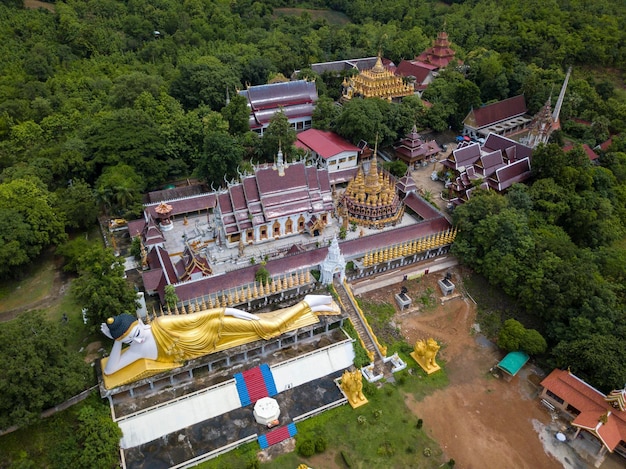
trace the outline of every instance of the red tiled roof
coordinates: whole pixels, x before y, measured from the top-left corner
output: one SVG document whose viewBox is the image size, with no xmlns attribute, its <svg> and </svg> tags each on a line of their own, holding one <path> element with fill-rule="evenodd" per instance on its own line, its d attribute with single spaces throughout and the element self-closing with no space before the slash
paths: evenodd
<svg viewBox="0 0 626 469">
<path fill-rule="evenodd" d="M 613 451 L 620 441 L 626 442 L 626 412 L 622 411 L 606 402 L 605 395 L 568 371 L 555 369 L 541 382 L 542 386 L 576 409 L 580 413 L 574 420 L 572 424 L 590 431 L 598 437 L 609 450 Z M 601 423 L 602 416 L 606 416 L 606 423 Z"/>
<path fill-rule="evenodd" d="M 519 95 L 495 103 L 471 110 L 463 122 L 475 128 L 482 128 L 519 116 L 524 115 L 527 111 L 524 95 Z"/>
<path fill-rule="evenodd" d="M 509 161 L 520 160 L 526 158 L 530 158 L 532 154 L 532 148 L 510 139 L 504 136 L 493 133 L 490 133 L 482 147 L 483 151 L 494 151 L 499 150 L 503 151 L 504 155 Z"/>
<path fill-rule="evenodd" d="M 181 214 L 185 214 L 205 210 L 209 208 L 214 208 L 216 204 L 216 198 L 215 193 L 207 193 L 199 195 L 176 200 L 168 200 L 166 203 L 172 207 L 171 217 Z M 155 210 L 160 205 L 157 203 L 153 203 L 151 204 L 146 204 L 144 210 L 145 214 L 150 214 L 154 219 L 159 217 Z"/>
<path fill-rule="evenodd" d="M 410 192 L 405 198 L 403 202 L 419 216 L 425 220 L 435 219 L 441 217 L 442 217 L 441 213 L 429 203 L 423 199 L 413 192 Z"/>
<path fill-rule="evenodd" d="M 296 144 L 298 146 L 310 149 L 326 159 L 344 152 L 353 152 L 358 153 L 360 149 L 333 132 L 314 129 L 310 129 L 298 134 Z"/>
<path fill-rule="evenodd" d="M 599 149 L 603 151 L 607 151 L 610 146 L 611 146 L 613 142 L 612 137 L 610 138 L 604 142 L 602 142 L 599 146 L 598 144 Z"/>
<path fill-rule="evenodd" d="M 355 177 L 359 169 L 358 167 L 353 167 L 355 168 L 351 168 L 337 171 L 329 172 L 330 183 L 333 185 L 347 182 Z"/>
<path fill-rule="evenodd" d="M 594 161 L 599 158 L 599 155 L 596 153 L 594 151 L 588 144 L 581 144 L 582 148 L 585 153 L 586 154 L 590 161 Z M 567 153 L 568 152 L 573 150 L 576 146 L 571 144 L 563 147 L 563 151 Z"/>
<path fill-rule="evenodd" d="M 442 165 L 458 170 L 473 164 L 480 158 L 480 146 L 477 142 L 469 145 L 458 148 L 452 152 L 446 160 L 442 161 Z"/>
<path fill-rule="evenodd" d="M 425 63 L 417 60 L 402 60 L 398 66 L 395 74 L 405 77 L 411 76 L 415 77 L 415 84 L 420 86 L 433 71 L 438 69 L 438 67 L 434 65 Z"/>
<path fill-rule="evenodd" d="M 499 192 L 507 189 L 515 183 L 522 182 L 529 178 L 531 174 L 530 160 L 526 158 L 522 160 L 515 161 L 496 170 L 488 180 L 490 187 Z"/>
</svg>

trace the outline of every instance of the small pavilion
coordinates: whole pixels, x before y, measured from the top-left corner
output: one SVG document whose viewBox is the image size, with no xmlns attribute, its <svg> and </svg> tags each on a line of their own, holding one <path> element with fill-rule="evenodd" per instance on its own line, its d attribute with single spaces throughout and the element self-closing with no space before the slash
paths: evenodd
<svg viewBox="0 0 626 469">
<path fill-rule="evenodd" d="M 442 151 L 441 147 L 435 140 L 425 141 L 417 131 L 416 125 L 414 125 L 411 131 L 403 138 L 393 146 L 396 156 L 407 164 L 411 168 L 416 169 L 425 160 Z"/>
</svg>

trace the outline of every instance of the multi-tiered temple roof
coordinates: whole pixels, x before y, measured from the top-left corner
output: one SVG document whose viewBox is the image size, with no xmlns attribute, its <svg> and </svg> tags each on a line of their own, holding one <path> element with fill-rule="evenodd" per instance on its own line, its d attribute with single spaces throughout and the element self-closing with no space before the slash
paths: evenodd
<svg viewBox="0 0 626 469">
<path fill-rule="evenodd" d="M 381 57 L 379 56 L 373 68 L 368 70 L 363 71 L 353 78 L 344 80 L 342 98 L 345 101 L 357 96 L 366 98 L 375 97 L 391 100 L 414 94 L 414 89 L 412 85 L 405 83 L 401 77 L 397 76 L 383 65 Z"/>
<path fill-rule="evenodd" d="M 451 44 L 445 31 L 439 32 L 439 33 L 432 47 L 427 49 L 418 56 L 415 60 L 436 66 L 438 68 L 444 68 L 454 59 L 455 51 L 451 48 Z"/>
</svg>

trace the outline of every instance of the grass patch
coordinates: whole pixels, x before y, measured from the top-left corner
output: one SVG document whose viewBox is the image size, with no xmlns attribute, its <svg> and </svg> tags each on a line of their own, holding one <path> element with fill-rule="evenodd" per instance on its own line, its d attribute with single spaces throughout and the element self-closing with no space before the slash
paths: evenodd
<svg viewBox="0 0 626 469">
<path fill-rule="evenodd" d="M 361 298 L 356 299 L 367 320 L 378 339 L 381 344 L 392 344 L 403 339 L 401 332 L 395 325 L 392 320 L 395 313 L 395 307 L 391 304 L 384 302 L 383 303 L 371 302 Z"/>
<path fill-rule="evenodd" d="M 39 259 L 28 266 L 24 267 L 25 271 L 22 279 L 4 281 L 0 287 L 0 313 L 6 312 L 27 305 L 35 303 L 42 300 L 52 293 L 56 271 L 53 252 L 49 249 Z"/>
<path fill-rule="evenodd" d="M 388 384 L 380 388 L 364 382 L 364 391 L 369 403 L 354 410 L 348 404 L 328 411 L 320 415 L 297 424 L 296 442 L 324 440 L 327 444 L 325 451 L 333 457 L 338 467 L 347 467 L 345 461 L 349 461 L 351 467 L 418 467 L 422 469 L 435 469 L 445 462 L 442 452 L 437 443 L 428 437 L 428 421 L 421 429 L 417 428 L 417 419 L 405 405 L 404 398 L 407 393 L 420 398 L 447 384 L 447 377 L 443 371 L 427 376 L 421 371 L 413 370 L 411 374 L 404 369 L 404 378 L 396 385 Z M 259 450 L 258 444 L 254 442 L 203 464 L 199 468 L 210 469 L 232 467 L 254 467 L 251 455 Z M 294 452 L 278 456 L 270 462 L 261 464 L 257 467 L 281 469 L 287 467 L 296 467 L 303 462 L 316 468 L 315 456 L 306 458 Z M 430 448 L 430 457 L 423 454 L 426 448 Z"/>
</svg>

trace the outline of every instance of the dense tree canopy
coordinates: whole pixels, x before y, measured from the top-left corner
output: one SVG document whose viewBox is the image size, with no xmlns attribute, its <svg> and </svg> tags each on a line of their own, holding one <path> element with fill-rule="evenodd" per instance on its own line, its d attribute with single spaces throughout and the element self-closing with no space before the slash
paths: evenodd
<svg viewBox="0 0 626 469">
<path fill-rule="evenodd" d="M 42 312 L 31 311 L 11 321 L 0 323 L 0 365 L 3 371 L 0 377 L 0 428 L 5 429 L 12 425 L 24 425 L 37 420 L 42 411 L 59 403 L 85 389 L 89 383 L 90 371 L 78 353 L 71 353 L 65 348 L 64 325 L 48 321 Z"/>
<path fill-rule="evenodd" d="M 311 0 L 305 6 L 319 8 L 320 15 L 279 9 L 305 5 L 284 0 L 221 2 L 210 0 L 180 1 L 68 0 L 54 3 L 53 11 L 23 9 L 18 1 L 0 4 L 0 165 L 0 241 L 3 247 L 0 278 L 17 272 L 45 249 L 64 240 L 64 229 L 82 229 L 94 218 L 93 200 L 110 215 L 131 215 L 140 209 L 140 193 L 193 174 L 219 185 L 251 160 L 274 160 L 280 144 L 287 155 L 294 138 L 280 113 L 262 141 L 247 130 L 247 105 L 236 93 L 241 87 L 265 83 L 278 73 L 290 78 L 297 69 L 316 82 L 321 98 L 314 117 L 316 128 L 331 129 L 354 142 L 390 144 L 414 125 L 439 131 L 457 130 L 470 108 L 523 93 L 531 114 L 555 96 L 570 64 L 574 70 L 562 109 L 562 134 L 592 146 L 626 130 L 626 98 L 615 70 L 626 70 L 626 4 L 621 0 L 529 0 L 413 1 L 405 0 Z M 626 140 L 615 136 L 613 147 L 602 155 L 600 167 L 591 165 L 580 147 L 566 154 L 558 146 L 541 148 L 533 158 L 534 182 L 527 188 L 513 188 L 506 197 L 478 193 L 454 214 L 460 232 L 455 249 L 459 256 L 542 318 L 556 364 L 574 356 L 591 333 L 601 335 L 594 343 L 623 344 L 624 336 L 624 251 L 620 243 L 626 226 Z M 422 52 L 445 26 L 460 60 L 439 75 L 424 93 L 425 103 L 412 95 L 397 106 L 382 100 L 353 100 L 341 108 L 334 104 L 344 75 L 356 72 L 314 74 L 310 63 L 382 55 L 398 63 Z M 94 272 L 83 270 L 84 303 L 99 321 L 107 301 L 123 310 L 133 303 L 116 278 L 102 274 L 116 268 Z M 115 265 L 115 261 L 94 256 L 95 265 Z M 109 282 L 105 287 L 96 280 L 100 274 Z M 586 371 L 584 363 L 569 363 Z"/>
<path fill-rule="evenodd" d="M 608 167 L 590 165 L 588 159 L 574 152 L 565 153 L 558 147 L 552 145 L 538 148 L 533 155 L 535 177 L 528 188 L 516 186 L 505 196 L 489 192 L 475 192 L 471 200 L 454 211 L 454 221 L 460 231 L 452 250 L 463 260 L 518 300 L 520 305 L 542 322 L 542 333 L 548 339 L 553 365 L 567 367 L 606 391 L 619 386 L 626 378 L 626 369 L 617 365 L 626 347 L 626 306 L 622 281 L 625 274 L 624 251 L 617 242 L 623 238 L 626 219 L 624 215 L 624 199 L 615 195 L 625 190 L 624 182 L 615 176 L 621 172 L 620 156 L 609 153 L 603 160 Z M 513 323 L 506 325 L 500 338 L 504 348 L 521 347 L 523 331 Z M 541 342 L 537 336 L 527 336 L 527 347 L 540 348 Z"/>
</svg>

